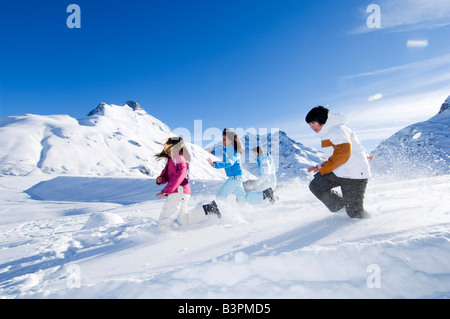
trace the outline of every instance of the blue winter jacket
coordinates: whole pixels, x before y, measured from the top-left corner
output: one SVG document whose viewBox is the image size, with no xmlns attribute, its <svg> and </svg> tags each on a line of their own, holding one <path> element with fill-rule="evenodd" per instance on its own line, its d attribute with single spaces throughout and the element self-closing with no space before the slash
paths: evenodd
<svg viewBox="0 0 450 319">
<path fill-rule="evenodd" d="M 219 169 L 224 168 L 227 176 L 229 177 L 234 176 L 238 176 L 242 175 L 242 171 L 240 155 L 237 151 L 236 152 L 232 145 L 223 147 L 222 162 L 214 162 L 214 168 Z M 215 152 L 212 153 L 215 155 Z"/>
</svg>

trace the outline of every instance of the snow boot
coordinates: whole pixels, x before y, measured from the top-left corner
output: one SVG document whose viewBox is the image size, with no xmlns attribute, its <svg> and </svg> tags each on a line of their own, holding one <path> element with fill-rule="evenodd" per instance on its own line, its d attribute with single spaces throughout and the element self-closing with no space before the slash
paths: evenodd
<svg viewBox="0 0 450 319">
<path fill-rule="evenodd" d="M 218 218 L 221 218 L 221 214 L 217 204 L 214 199 L 210 204 L 203 205 L 203 209 L 206 215 L 209 215 L 214 214 L 218 216 Z"/>
<path fill-rule="evenodd" d="M 359 219 L 367 219 L 371 218 L 371 216 L 367 211 L 363 210 L 364 211 L 358 212 L 357 213 L 350 215 L 352 216 L 348 215 L 352 218 Z"/>
<path fill-rule="evenodd" d="M 274 195 L 273 189 L 271 188 L 269 188 L 263 191 L 263 196 L 264 200 L 268 198 L 269 199 L 271 203 L 273 203 L 277 200 L 276 199 Z"/>
</svg>

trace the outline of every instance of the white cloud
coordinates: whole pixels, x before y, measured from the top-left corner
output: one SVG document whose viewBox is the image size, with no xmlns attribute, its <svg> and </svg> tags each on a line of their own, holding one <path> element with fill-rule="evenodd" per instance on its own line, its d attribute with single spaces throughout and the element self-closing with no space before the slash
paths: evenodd
<svg viewBox="0 0 450 319">
<path fill-rule="evenodd" d="M 377 101 L 375 100 L 379 100 L 384 96 L 380 93 L 379 93 L 377 94 L 376 94 L 372 96 L 371 95 L 368 99 L 369 102 Z"/>
<path fill-rule="evenodd" d="M 413 48 L 414 47 L 423 48 L 428 46 L 428 40 L 408 40 L 407 43 L 407 47 Z"/>
<path fill-rule="evenodd" d="M 400 27 L 410 29 L 431 28 L 450 24 L 450 1 L 446 0 L 401 0 L 389 1 L 383 0 L 382 5 L 384 8 L 384 14 L 382 11 L 382 28 L 398 28 Z"/>
<path fill-rule="evenodd" d="M 442 56 L 418 61 L 411 63 L 403 65 L 373 71 L 364 73 L 357 74 L 346 76 L 341 77 L 342 80 L 346 80 L 360 78 L 365 77 L 380 76 L 387 75 L 395 73 L 399 73 L 407 71 L 416 71 L 424 70 L 439 69 L 443 66 L 450 66 L 450 54 Z"/>
<path fill-rule="evenodd" d="M 427 29 L 445 26 L 450 24 L 450 0 L 380 0 L 377 2 L 381 9 L 381 29 L 392 31 L 407 31 L 421 29 Z M 364 25 L 351 32 L 354 33 L 364 33 L 373 31 L 378 29 L 371 29 L 364 24 Z M 365 18 L 369 17 L 365 10 L 361 10 Z"/>
</svg>

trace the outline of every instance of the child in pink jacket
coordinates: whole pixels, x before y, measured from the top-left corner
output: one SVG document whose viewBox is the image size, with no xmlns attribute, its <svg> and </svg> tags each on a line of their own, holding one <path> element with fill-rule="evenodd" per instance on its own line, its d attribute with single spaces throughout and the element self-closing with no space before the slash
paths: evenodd
<svg viewBox="0 0 450 319">
<path fill-rule="evenodd" d="M 160 232 L 166 232 L 171 230 L 171 226 L 176 218 L 181 225 L 186 225 L 196 223 L 207 219 L 210 211 L 203 207 L 200 209 L 196 209 L 189 213 L 187 209 L 188 202 L 190 198 L 191 191 L 189 183 L 189 167 L 190 155 L 186 147 L 182 138 L 178 137 L 174 137 L 167 140 L 163 147 L 163 151 L 155 156 L 158 159 L 166 158 L 167 160 L 165 167 L 155 182 L 159 185 L 168 183 L 163 190 L 156 195 L 161 199 L 167 197 L 166 201 L 160 214 L 158 227 Z M 221 215 L 214 211 L 215 214 Z"/>
</svg>

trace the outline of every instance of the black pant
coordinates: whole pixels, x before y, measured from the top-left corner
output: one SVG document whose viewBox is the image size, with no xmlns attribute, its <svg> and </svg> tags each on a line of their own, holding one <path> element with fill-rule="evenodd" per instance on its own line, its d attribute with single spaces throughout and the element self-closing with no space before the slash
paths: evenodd
<svg viewBox="0 0 450 319">
<path fill-rule="evenodd" d="M 335 212 L 345 207 L 348 215 L 352 218 L 360 218 L 367 217 L 367 214 L 364 209 L 363 204 L 364 196 L 368 180 L 366 179 L 356 179 L 342 178 L 338 177 L 333 173 L 322 175 L 318 172 L 314 177 L 309 186 L 312 193 L 327 206 L 330 211 Z M 342 195 L 331 189 L 339 186 L 341 187 Z"/>
</svg>

